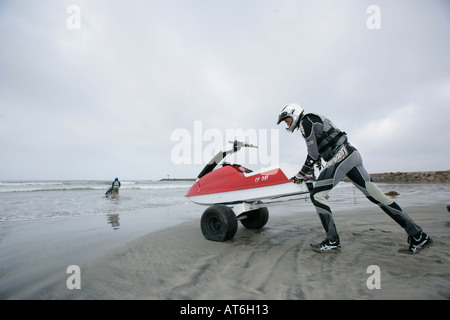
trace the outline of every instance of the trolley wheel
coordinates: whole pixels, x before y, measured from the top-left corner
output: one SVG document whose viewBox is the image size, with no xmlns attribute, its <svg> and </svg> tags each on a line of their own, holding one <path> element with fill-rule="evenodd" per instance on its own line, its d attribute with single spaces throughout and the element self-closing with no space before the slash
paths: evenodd
<svg viewBox="0 0 450 320">
<path fill-rule="evenodd" d="M 224 205 L 214 205 L 207 208 L 204 212 L 201 219 L 201 229 L 203 234 L 206 239 L 213 241 L 227 241 L 233 238 L 237 231 L 238 225 L 236 216 L 232 209 Z"/>
<path fill-rule="evenodd" d="M 246 228 L 251 229 L 260 229 L 268 222 L 269 216 L 268 208 L 264 207 L 258 209 L 246 212 L 243 214 L 247 215 L 247 218 L 240 220 L 241 222 Z"/>
</svg>

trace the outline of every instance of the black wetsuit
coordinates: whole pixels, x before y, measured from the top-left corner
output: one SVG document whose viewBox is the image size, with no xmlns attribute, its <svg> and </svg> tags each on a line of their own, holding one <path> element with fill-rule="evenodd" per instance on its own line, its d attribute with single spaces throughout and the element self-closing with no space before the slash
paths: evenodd
<svg viewBox="0 0 450 320">
<path fill-rule="evenodd" d="M 411 218 L 403 212 L 399 205 L 383 194 L 373 182 L 368 173 L 363 166 L 361 157 L 358 151 L 348 142 L 346 134 L 335 127 L 333 123 L 325 117 L 311 113 L 303 116 L 300 121 L 299 126 L 307 145 L 308 155 L 301 171 L 306 174 L 313 172 L 314 166 L 321 158 L 327 162 L 325 167 L 321 172 L 310 195 L 311 200 L 315 207 L 329 240 L 335 240 L 339 239 L 330 207 L 327 204 L 327 196 L 330 190 L 340 182 L 344 176 L 348 177 L 358 189 L 364 193 L 369 200 L 376 204 L 402 227 L 403 227 L 409 236 L 412 236 L 423 230 L 413 222 Z"/>
</svg>

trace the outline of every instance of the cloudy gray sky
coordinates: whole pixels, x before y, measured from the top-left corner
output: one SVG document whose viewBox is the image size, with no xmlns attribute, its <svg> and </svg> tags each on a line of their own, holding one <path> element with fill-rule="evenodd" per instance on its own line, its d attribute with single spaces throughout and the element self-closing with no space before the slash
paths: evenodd
<svg viewBox="0 0 450 320">
<path fill-rule="evenodd" d="M 308 111 L 325 115 L 349 135 L 350 142 L 359 149 L 369 172 L 432 170 L 450 170 L 450 125 L 450 5 L 448 1 L 394 0 L 192 0 L 142 1 L 70 0 L 13 1 L 3 0 L 0 5 L 0 179 L 110 179 L 117 176 L 124 180 L 172 177 L 194 177 L 202 167 L 195 152 L 227 141 L 225 132 L 258 132 L 257 137 L 242 137 L 256 144 L 269 140 L 268 148 L 283 162 L 301 166 L 306 156 L 306 146 L 299 132 L 291 134 L 275 124 L 278 113 L 285 103 L 298 102 Z M 188 137 L 192 143 L 191 153 L 183 152 L 184 164 L 174 157 Z M 381 29 L 368 29 L 368 20 L 371 27 L 376 20 Z M 380 13 L 368 10 L 369 5 L 376 5 Z M 181 132 L 188 133 L 186 139 L 176 135 Z M 260 161 L 251 168 L 266 164 Z"/>
</svg>

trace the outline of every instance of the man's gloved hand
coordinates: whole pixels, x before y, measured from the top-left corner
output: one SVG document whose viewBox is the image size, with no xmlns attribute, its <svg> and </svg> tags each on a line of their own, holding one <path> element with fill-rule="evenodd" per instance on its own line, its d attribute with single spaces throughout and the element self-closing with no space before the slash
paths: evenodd
<svg viewBox="0 0 450 320">
<path fill-rule="evenodd" d="M 302 171 L 298 172 L 295 176 L 290 179 L 296 184 L 300 184 L 307 180 L 307 176 L 302 172 L 300 172 Z"/>
</svg>

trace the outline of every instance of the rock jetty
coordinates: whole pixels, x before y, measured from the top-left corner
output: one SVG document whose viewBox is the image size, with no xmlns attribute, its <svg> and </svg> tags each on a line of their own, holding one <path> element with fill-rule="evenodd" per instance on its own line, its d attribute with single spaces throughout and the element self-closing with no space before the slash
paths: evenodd
<svg viewBox="0 0 450 320">
<path fill-rule="evenodd" d="M 371 173 L 370 175 L 374 182 L 389 183 L 399 183 L 403 182 L 408 183 L 450 183 L 450 169 L 445 171 L 429 171 L 407 172 L 398 172 L 376 173 Z M 160 179 L 160 181 L 195 181 L 195 178 L 184 178 L 180 179 L 174 178 L 168 178 L 164 179 Z M 348 177 L 344 177 L 343 181 L 349 181 Z"/>
<path fill-rule="evenodd" d="M 381 182 L 385 183 L 394 182 L 423 183 L 450 183 L 450 170 L 445 171 L 432 171 L 410 172 L 400 172 L 378 173 L 374 173 L 370 174 L 371 178 L 376 182 Z"/>
</svg>

